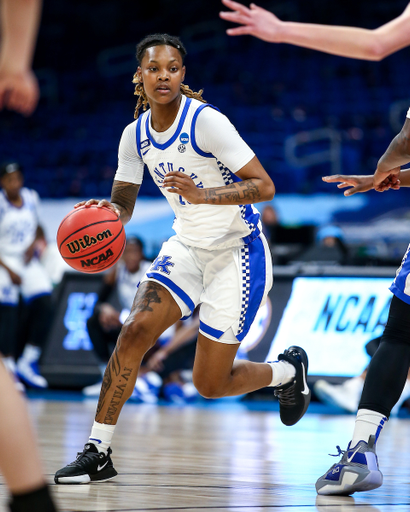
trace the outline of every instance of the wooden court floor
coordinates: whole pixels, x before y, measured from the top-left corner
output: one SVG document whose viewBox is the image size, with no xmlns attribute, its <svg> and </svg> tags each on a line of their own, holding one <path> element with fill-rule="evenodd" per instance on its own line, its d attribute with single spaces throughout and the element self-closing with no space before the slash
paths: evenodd
<svg viewBox="0 0 410 512">
<path fill-rule="evenodd" d="M 53 485 L 52 490 L 60 510 L 66 512 L 203 511 L 263 512 L 267 511 L 296 512 L 320 511 L 325 512 L 401 512 L 410 510 L 410 419 L 398 418 L 390 421 L 379 441 L 378 453 L 385 484 L 375 491 L 357 494 L 352 498 L 317 498 L 314 486 L 316 479 L 338 459 L 329 457 L 328 453 L 337 453 L 336 443 L 345 448 L 351 433 L 354 417 L 349 415 L 329 415 L 308 413 L 295 427 L 284 427 L 275 411 L 250 411 L 242 403 L 219 402 L 213 407 L 174 407 L 126 404 L 116 430 L 113 446 L 113 461 L 119 475 L 109 482 L 89 485 Z M 51 484 L 55 470 L 72 461 L 87 439 L 95 410 L 96 401 L 64 401 L 36 399 L 29 401 L 30 412 L 37 431 L 46 474 Z M 0 481 L 0 512 L 5 512 L 6 487 Z"/>
</svg>

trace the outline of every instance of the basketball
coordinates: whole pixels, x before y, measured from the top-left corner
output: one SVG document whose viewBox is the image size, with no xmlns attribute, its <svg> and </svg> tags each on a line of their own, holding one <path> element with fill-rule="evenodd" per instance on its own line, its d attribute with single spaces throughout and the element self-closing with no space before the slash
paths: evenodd
<svg viewBox="0 0 410 512">
<path fill-rule="evenodd" d="M 83 206 L 75 209 L 68 213 L 61 222 L 57 234 L 57 242 L 59 251 L 66 263 L 76 270 L 87 273 L 96 273 L 107 269 L 116 263 L 123 253 L 126 242 L 125 232 L 120 218 L 108 208 L 92 205 L 87 207 Z"/>
</svg>

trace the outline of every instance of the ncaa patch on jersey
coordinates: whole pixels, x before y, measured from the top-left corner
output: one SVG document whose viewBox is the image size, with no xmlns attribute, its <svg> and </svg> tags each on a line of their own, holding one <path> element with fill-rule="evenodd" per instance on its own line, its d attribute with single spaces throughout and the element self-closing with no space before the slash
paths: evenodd
<svg viewBox="0 0 410 512">
<path fill-rule="evenodd" d="M 183 144 L 188 144 L 189 140 L 189 135 L 185 132 L 180 135 L 180 142 Z"/>
</svg>

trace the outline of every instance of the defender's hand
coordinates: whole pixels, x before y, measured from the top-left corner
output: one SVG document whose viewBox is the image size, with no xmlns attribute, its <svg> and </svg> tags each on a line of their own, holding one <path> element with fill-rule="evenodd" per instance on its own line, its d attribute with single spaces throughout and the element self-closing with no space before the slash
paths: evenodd
<svg viewBox="0 0 410 512">
<path fill-rule="evenodd" d="M 268 42 L 281 42 L 281 32 L 284 24 L 272 13 L 252 3 L 249 8 L 244 5 L 232 0 L 221 0 L 224 5 L 234 12 L 220 12 L 220 17 L 225 20 L 240 24 L 243 26 L 227 29 L 227 34 L 232 36 L 243 35 L 252 35 Z"/>
<path fill-rule="evenodd" d="M 9 72 L 6 70 L 0 70 L 0 111 L 4 108 L 16 111 L 26 116 L 31 115 L 37 105 L 39 97 L 39 88 L 37 80 L 33 72 L 29 70 L 29 71 L 17 73 L 15 72 Z"/>
<path fill-rule="evenodd" d="M 181 195 L 185 199 L 192 204 L 201 204 L 203 197 L 203 189 L 197 188 L 193 180 L 188 176 L 184 173 L 177 171 L 173 171 L 168 173 L 167 173 L 164 179 L 163 186 L 168 192 L 175 194 Z"/>
<path fill-rule="evenodd" d="M 335 175 L 333 176 L 327 176 L 322 178 L 322 180 L 328 183 L 340 183 L 336 186 L 340 189 L 351 187 L 343 193 L 346 196 L 350 196 L 359 193 L 367 192 L 373 188 L 373 176 L 346 175 Z"/>
<path fill-rule="evenodd" d="M 373 179 L 373 184 L 376 191 L 381 186 L 385 183 L 391 183 L 394 185 L 398 182 L 400 183 L 398 176 L 400 172 L 401 168 L 397 167 L 392 169 L 388 173 L 382 172 L 376 169 Z M 391 186 L 388 188 L 398 189 L 394 186 Z"/>
</svg>

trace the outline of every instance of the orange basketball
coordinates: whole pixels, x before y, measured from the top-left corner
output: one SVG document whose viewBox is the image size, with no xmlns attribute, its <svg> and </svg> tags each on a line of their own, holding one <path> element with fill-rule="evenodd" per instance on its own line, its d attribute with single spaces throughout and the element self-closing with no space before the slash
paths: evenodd
<svg viewBox="0 0 410 512">
<path fill-rule="evenodd" d="M 96 273 L 107 269 L 116 263 L 123 253 L 126 241 L 125 232 L 121 221 L 117 215 L 108 208 L 93 205 L 87 207 L 83 206 L 69 212 L 62 221 L 57 232 L 57 243 L 61 255 L 68 265 L 77 270 L 88 273 Z"/>
</svg>

